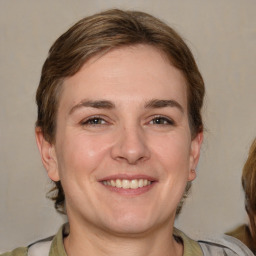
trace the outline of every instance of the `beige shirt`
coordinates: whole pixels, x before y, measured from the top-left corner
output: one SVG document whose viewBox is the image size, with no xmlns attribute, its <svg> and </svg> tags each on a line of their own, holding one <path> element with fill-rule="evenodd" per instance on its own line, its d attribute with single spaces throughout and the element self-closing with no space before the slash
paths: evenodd
<svg viewBox="0 0 256 256">
<path fill-rule="evenodd" d="M 203 254 L 200 245 L 195 241 L 186 236 L 185 234 L 177 229 L 174 229 L 174 236 L 182 241 L 184 248 L 184 252 L 183 256 L 203 256 Z M 49 252 L 49 256 L 67 256 L 64 246 L 63 241 L 65 235 L 67 235 L 65 229 L 65 225 L 63 225 L 59 230 L 57 234 L 54 237 L 51 243 L 50 251 Z M 0 255 L 1 256 L 27 256 L 28 248 L 29 247 L 23 247 L 15 249 L 11 252 L 5 253 Z"/>
</svg>

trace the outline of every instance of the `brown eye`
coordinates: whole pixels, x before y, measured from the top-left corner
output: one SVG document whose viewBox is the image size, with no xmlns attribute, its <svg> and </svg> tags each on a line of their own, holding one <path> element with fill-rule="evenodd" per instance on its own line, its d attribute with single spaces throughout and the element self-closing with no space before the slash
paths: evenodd
<svg viewBox="0 0 256 256">
<path fill-rule="evenodd" d="M 90 118 L 82 122 L 83 125 L 102 125 L 106 124 L 106 121 L 104 119 L 97 117 L 93 117 L 91 118 Z"/>
<path fill-rule="evenodd" d="M 150 121 L 150 124 L 159 125 L 174 125 L 174 122 L 172 120 L 165 117 L 164 117 L 158 116 L 160 117 L 156 117 Z"/>
</svg>

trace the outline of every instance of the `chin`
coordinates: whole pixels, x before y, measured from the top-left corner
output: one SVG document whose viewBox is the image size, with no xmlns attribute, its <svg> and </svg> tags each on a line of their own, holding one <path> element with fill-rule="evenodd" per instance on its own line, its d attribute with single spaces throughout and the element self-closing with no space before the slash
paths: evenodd
<svg viewBox="0 0 256 256">
<path fill-rule="evenodd" d="M 149 223 L 135 222 L 128 222 L 130 221 L 123 222 L 123 221 L 120 223 L 115 223 L 108 229 L 111 231 L 116 234 L 120 236 L 138 236 L 148 232 L 152 229 L 152 225 L 148 224 Z"/>
<path fill-rule="evenodd" d="M 111 220 L 104 224 L 106 225 L 108 230 L 120 236 L 137 236 L 142 235 L 148 232 L 153 229 L 160 224 L 160 220 L 151 216 L 145 216 L 145 214 L 134 214 L 130 213 L 123 214 L 119 216 L 114 215 L 116 216 Z"/>
</svg>

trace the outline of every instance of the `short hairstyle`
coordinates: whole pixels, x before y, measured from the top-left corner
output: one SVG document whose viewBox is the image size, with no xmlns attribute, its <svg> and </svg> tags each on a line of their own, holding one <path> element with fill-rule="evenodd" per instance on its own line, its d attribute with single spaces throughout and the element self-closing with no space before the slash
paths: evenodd
<svg viewBox="0 0 256 256">
<path fill-rule="evenodd" d="M 256 225 L 255 221 L 256 217 L 256 138 L 255 138 L 251 145 L 249 152 L 248 157 L 244 166 L 242 176 L 242 184 L 245 194 L 245 208 L 248 214 L 250 221 L 250 225 L 252 236 L 255 243 L 256 241 Z"/>
<path fill-rule="evenodd" d="M 181 37 L 174 30 L 158 19 L 146 13 L 135 11 L 125 11 L 116 9 L 112 9 L 84 18 L 79 21 L 58 38 L 49 50 L 48 56 L 43 66 L 39 85 L 36 94 L 36 98 L 38 109 L 38 114 L 36 124 L 42 131 L 44 138 L 51 143 L 55 143 L 56 121 L 56 117 L 64 79 L 77 73 L 80 69 L 91 57 L 105 53 L 115 48 L 139 44 L 143 44 L 152 46 L 158 49 L 169 59 L 170 63 L 181 71 L 186 79 L 187 84 L 188 106 L 188 116 L 191 133 L 193 138 L 204 129 L 201 115 L 201 111 L 205 90 L 204 83 L 193 56 L 190 50 Z M 55 202 L 55 208 L 61 212 L 64 208 L 65 198 L 60 181 L 56 182 L 57 195 L 52 198 Z M 187 192 L 192 184 L 189 183 L 186 190 Z"/>
</svg>

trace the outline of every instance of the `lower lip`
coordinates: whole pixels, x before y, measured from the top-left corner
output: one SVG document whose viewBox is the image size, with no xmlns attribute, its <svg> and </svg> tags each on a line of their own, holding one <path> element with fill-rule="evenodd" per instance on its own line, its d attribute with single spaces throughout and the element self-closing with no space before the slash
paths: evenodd
<svg viewBox="0 0 256 256">
<path fill-rule="evenodd" d="M 151 184 L 146 186 L 135 189 L 127 189 L 114 187 L 107 185 L 103 185 L 105 184 L 101 183 L 105 188 L 113 192 L 117 193 L 121 195 L 128 196 L 137 196 L 143 194 L 147 192 L 153 188 L 156 182 L 152 182 Z"/>
</svg>

